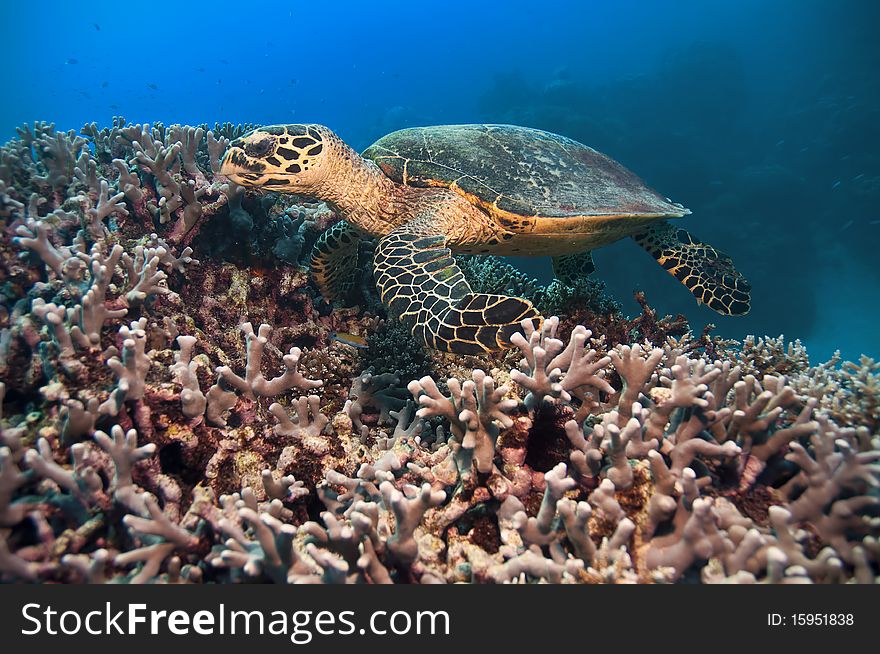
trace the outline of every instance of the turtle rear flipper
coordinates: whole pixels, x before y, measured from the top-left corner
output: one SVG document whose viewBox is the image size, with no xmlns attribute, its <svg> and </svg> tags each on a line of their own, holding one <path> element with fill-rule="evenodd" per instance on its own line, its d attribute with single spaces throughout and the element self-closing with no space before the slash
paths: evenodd
<svg viewBox="0 0 880 654">
<path fill-rule="evenodd" d="M 473 292 L 446 245 L 446 236 L 438 235 L 429 219 L 419 219 L 394 230 L 379 241 L 374 260 L 377 283 L 382 301 L 403 321 L 410 326 L 415 336 L 434 349 L 461 354 L 476 354 L 495 351 L 510 347 L 510 336 L 521 329 L 521 320 L 530 319 L 539 328 L 542 318 L 530 302 L 521 298 Z"/>
<path fill-rule="evenodd" d="M 552 257 L 552 264 L 555 277 L 561 282 L 568 286 L 573 286 L 577 281 L 585 278 L 595 271 L 595 266 L 590 249 L 581 252 L 567 255 L 558 255 Z"/>
<path fill-rule="evenodd" d="M 361 232 L 343 220 L 333 225 L 323 232 L 316 243 L 312 254 L 311 265 L 312 274 L 322 294 L 328 302 L 345 303 L 349 296 L 357 276 L 358 251 L 361 239 Z"/>
<path fill-rule="evenodd" d="M 677 228 L 663 220 L 636 234 L 632 238 L 654 257 L 660 265 L 691 291 L 699 303 L 705 304 L 722 315 L 743 315 L 749 312 L 751 286 L 742 274 L 736 270 L 730 257 L 698 239 L 683 229 Z"/>
</svg>

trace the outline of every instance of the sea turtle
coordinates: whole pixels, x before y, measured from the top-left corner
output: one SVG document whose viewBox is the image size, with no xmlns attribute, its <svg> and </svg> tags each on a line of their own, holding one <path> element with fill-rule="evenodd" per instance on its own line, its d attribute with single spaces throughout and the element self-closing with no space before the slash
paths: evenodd
<svg viewBox="0 0 880 654">
<path fill-rule="evenodd" d="M 526 299 L 473 292 L 450 253 L 552 256 L 557 277 L 564 283 L 594 270 L 590 252 L 629 235 L 702 302 L 721 314 L 741 315 L 749 310 L 749 284 L 726 255 L 666 221 L 691 212 L 647 187 L 637 176 L 612 159 L 572 139 L 532 128 L 489 124 L 435 126 L 405 129 L 386 135 L 359 155 L 326 126 L 298 124 L 260 127 L 232 141 L 222 161 L 221 173 L 240 185 L 313 197 L 330 203 L 344 219 L 326 231 L 316 245 L 311 265 L 322 294 L 331 299 L 346 294 L 356 270 L 358 243 L 363 235 L 378 237 L 373 266 L 381 299 L 431 348 L 470 355 L 509 347 L 509 337 L 528 319 L 538 326 L 543 318 Z"/>
</svg>

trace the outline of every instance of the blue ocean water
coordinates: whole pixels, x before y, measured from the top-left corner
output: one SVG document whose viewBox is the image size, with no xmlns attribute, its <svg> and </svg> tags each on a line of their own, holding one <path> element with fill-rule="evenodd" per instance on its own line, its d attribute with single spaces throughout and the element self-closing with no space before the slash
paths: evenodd
<svg viewBox="0 0 880 654">
<path fill-rule="evenodd" d="M 712 321 L 725 336 L 780 334 L 806 341 L 815 362 L 840 349 L 845 357 L 878 356 L 880 205 L 880 46 L 876 37 L 880 4 L 872 0 L 744 0 L 476 2 L 214 2 L 176 3 L 61 2 L 1 3 L 0 48 L 4 65 L 4 100 L 0 105 L 0 136 L 9 139 L 20 124 L 45 119 L 66 130 L 124 115 L 129 122 L 208 123 L 219 121 L 263 123 L 316 122 L 328 125 L 359 150 L 390 130 L 416 125 L 469 122 L 508 122 L 554 131 L 586 143 L 621 161 L 658 190 L 694 211 L 680 224 L 728 253 L 753 284 L 753 309 L 745 318 L 723 318 L 701 306 L 632 242 L 625 241 L 595 253 L 598 273 L 629 310 L 636 310 L 631 291 L 642 288 L 660 313 L 685 313 L 696 330 Z M 517 260 L 526 271 L 549 279 L 548 260 Z"/>
</svg>

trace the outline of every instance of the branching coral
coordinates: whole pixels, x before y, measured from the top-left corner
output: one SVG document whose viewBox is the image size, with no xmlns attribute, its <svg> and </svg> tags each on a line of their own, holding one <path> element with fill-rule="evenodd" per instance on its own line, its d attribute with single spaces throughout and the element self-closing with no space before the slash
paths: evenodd
<svg viewBox="0 0 880 654">
<path fill-rule="evenodd" d="M 298 400 L 292 413 L 288 414 L 284 407 L 277 403 L 270 405 L 269 410 L 279 423 L 274 428 L 275 434 L 284 438 L 288 441 L 292 440 L 301 443 L 307 449 L 323 454 L 329 447 L 321 440 L 321 435 L 330 420 L 320 412 L 320 396 L 312 395 L 307 398 L 303 397 Z"/>
<path fill-rule="evenodd" d="M 442 394 L 431 376 L 409 383 L 409 389 L 421 407 L 416 414 L 421 418 L 442 417 L 449 421 L 459 467 L 463 474 L 469 474 L 470 460 L 474 461 L 477 471 L 484 475 L 492 471 L 496 442 L 501 429 L 511 427 L 513 422 L 509 414 L 516 406 L 516 401 L 503 399 L 508 391 L 507 387 L 495 388 L 494 379 L 481 370 L 473 370 L 472 379 L 461 382 L 455 379 L 447 380 L 450 396 Z"/>
<path fill-rule="evenodd" d="M 192 359 L 193 350 L 196 343 L 196 338 L 192 336 L 182 335 L 175 338 L 180 348 L 175 355 L 175 363 L 170 367 L 176 381 L 183 387 L 180 394 L 183 414 L 189 418 L 196 418 L 202 416 L 206 411 L 207 401 L 200 387 L 197 374 L 198 368 L 198 363 Z"/>
<path fill-rule="evenodd" d="M 247 341 L 247 363 L 244 377 L 239 376 L 226 366 L 217 369 L 218 375 L 231 387 L 250 398 L 257 396 L 272 397 L 292 388 L 307 389 L 319 387 L 324 382 L 306 379 L 298 370 L 302 350 L 294 346 L 283 358 L 286 371 L 281 375 L 272 379 L 266 379 L 261 372 L 261 362 L 271 329 L 268 324 L 261 324 L 255 333 L 250 323 L 246 322 L 240 327 Z"/>
<path fill-rule="evenodd" d="M 218 424 L 226 424 L 222 413 L 235 405 L 234 392 L 252 400 L 258 397 L 273 397 L 291 389 L 310 389 L 322 386 L 324 381 L 307 379 L 299 370 L 302 349 L 293 346 L 283 358 L 286 371 L 280 375 L 271 379 L 266 379 L 261 372 L 263 355 L 272 328 L 267 324 L 261 324 L 255 333 L 250 322 L 242 323 L 240 330 L 245 336 L 247 347 L 247 358 L 244 377 L 238 375 L 226 366 L 220 366 L 216 370 L 218 376 L 217 381 L 209 390 L 207 396 L 208 420 Z"/>
<path fill-rule="evenodd" d="M 541 332 L 534 329 L 533 325 L 523 323 L 524 334 L 514 334 L 512 341 L 526 357 L 520 363 L 520 369 L 511 371 L 511 379 L 529 391 L 524 401 L 527 408 L 534 409 L 547 401 L 570 402 L 574 396 L 579 400 L 582 409 L 581 418 L 597 403 L 598 392 L 611 393 L 613 389 L 604 378 L 604 370 L 611 360 L 608 356 L 597 359 L 597 352 L 593 349 L 585 349 L 585 344 L 592 333 L 581 326 L 572 331 L 568 346 L 555 337 L 559 322 L 558 318 L 553 317 L 545 321 Z"/>
</svg>

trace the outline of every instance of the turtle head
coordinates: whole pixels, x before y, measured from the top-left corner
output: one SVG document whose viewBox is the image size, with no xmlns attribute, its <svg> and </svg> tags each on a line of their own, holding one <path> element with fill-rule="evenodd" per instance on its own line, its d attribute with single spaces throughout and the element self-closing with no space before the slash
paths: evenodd
<svg viewBox="0 0 880 654">
<path fill-rule="evenodd" d="M 260 187 L 266 190 L 308 195 L 318 187 L 326 174 L 330 142 L 338 139 L 328 128 L 318 125 L 291 124 L 268 126 L 257 128 L 232 141 L 222 160 L 220 173 L 236 183 L 248 187 Z"/>
</svg>

